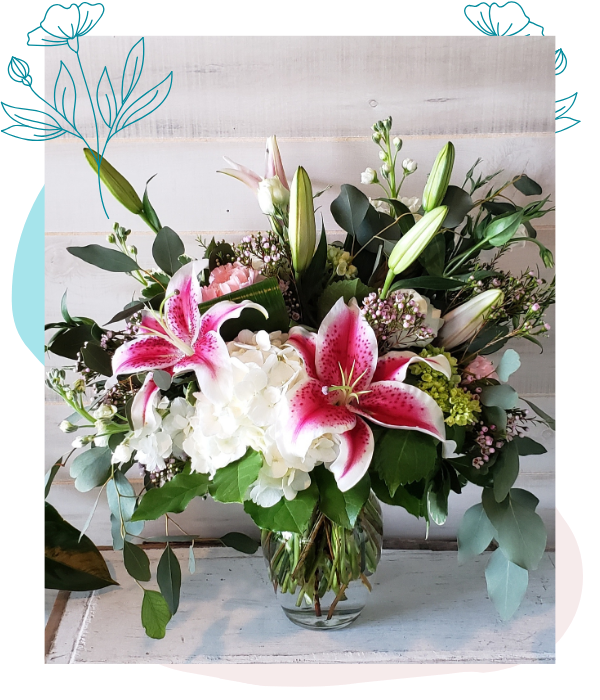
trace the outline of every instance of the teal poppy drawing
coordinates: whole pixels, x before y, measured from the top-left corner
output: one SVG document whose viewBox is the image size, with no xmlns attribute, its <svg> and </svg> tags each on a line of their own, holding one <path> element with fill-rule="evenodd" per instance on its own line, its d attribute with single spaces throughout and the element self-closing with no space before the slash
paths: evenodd
<svg viewBox="0 0 600 700">
<path fill-rule="evenodd" d="M 40 109 L 14 106 L 1 102 L 3 110 L 13 123 L 1 131 L 9 136 L 29 141 L 47 141 L 66 135 L 80 139 L 91 154 L 97 172 L 100 201 L 105 215 L 109 218 L 103 199 L 101 174 L 104 156 L 110 140 L 118 133 L 148 116 L 162 105 L 172 89 L 173 75 L 172 71 L 158 84 L 136 98 L 135 91 L 142 75 L 145 57 L 144 37 L 135 43 L 127 55 L 121 78 L 121 89 L 116 92 L 106 66 L 100 75 L 95 91 L 90 88 L 80 57 L 80 40 L 96 26 L 104 14 L 104 5 L 81 3 L 67 7 L 57 4 L 50 6 L 38 27 L 29 32 L 27 45 L 33 47 L 68 46 L 75 56 L 74 62 L 81 75 L 92 112 L 95 132 L 92 136 L 82 133 L 77 122 L 78 97 L 73 74 L 64 61 L 60 62 L 53 93 L 53 102 L 46 100 L 35 90 L 29 66 L 25 60 L 12 56 L 8 66 L 8 74 L 11 79 L 29 89 L 42 104 Z M 100 120 L 107 126 L 108 132 L 101 135 Z"/>
<path fill-rule="evenodd" d="M 483 3 L 466 6 L 464 12 L 468 20 L 480 31 L 489 36 L 512 36 L 516 35 L 527 36 L 543 36 L 545 31 L 543 27 L 531 21 L 519 3 L 515 2 L 508 2 L 503 5 Z"/>
</svg>

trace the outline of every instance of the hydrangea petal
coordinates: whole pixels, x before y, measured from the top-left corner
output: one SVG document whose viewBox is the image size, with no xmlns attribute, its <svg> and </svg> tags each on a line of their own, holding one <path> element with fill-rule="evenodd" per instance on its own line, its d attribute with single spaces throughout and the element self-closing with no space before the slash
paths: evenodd
<svg viewBox="0 0 600 700">
<path fill-rule="evenodd" d="M 218 302 L 211 307 L 202 315 L 200 327 L 200 333 L 205 334 L 211 331 L 217 332 L 225 321 L 229 319 L 238 318 L 245 309 L 255 309 L 261 312 L 268 319 L 268 313 L 264 307 L 248 300 L 243 301 L 238 303 L 227 301 Z"/>
<path fill-rule="evenodd" d="M 368 470 L 374 451 L 374 438 L 371 430 L 364 420 L 358 418 L 354 428 L 337 436 L 340 443 L 339 454 L 335 461 L 328 467 L 334 475 L 339 489 L 344 492 L 355 486 Z"/>
<path fill-rule="evenodd" d="M 443 373 L 449 380 L 451 377 L 451 367 L 447 358 L 442 354 L 431 357 L 423 357 L 411 351 L 392 351 L 379 358 L 376 370 L 373 379 L 374 382 L 385 381 L 393 381 L 402 382 L 406 377 L 409 366 L 415 362 L 422 362 L 428 365 L 433 369 Z"/>
<path fill-rule="evenodd" d="M 315 360 L 317 341 L 317 334 L 309 331 L 301 326 L 295 326 L 290 329 L 288 343 L 294 347 L 302 359 L 304 364 L 305 369 L 310 378 L 317 379 Z"/>
<path fill-rule="evenodd" d="M 173 333 L 187 345 L 192 346 L 198 335 L 200 327 L 200 313 L 197 307 L 201 300 L 200 286 L 196 275 L 200 272 L 201 267 L 195 261 L 182 266 L 175 274 L 169 282 L 166 292 L 165 315 L 167 324 Z"/>
<path fill-rule="evenodd" d="M 145 335 L 118 347 L 112 359 L 113 375 L 171 368 L 179 361 L 183 354 L 169 341 L 153 336 Z"/>
<path fill-rule="evenodd" d="M 215 331 L 209 331 L 208 333 L 201 335 L 194 345 L 194 355 L 182 357 L 173 368 L 175 374 L 191 370 L 195 371 L 200 389 L 212 403 L 223 404 L 231 398 L 233 389 L 233 371 L 228 351 L 225 342 Z"/>
</svg>

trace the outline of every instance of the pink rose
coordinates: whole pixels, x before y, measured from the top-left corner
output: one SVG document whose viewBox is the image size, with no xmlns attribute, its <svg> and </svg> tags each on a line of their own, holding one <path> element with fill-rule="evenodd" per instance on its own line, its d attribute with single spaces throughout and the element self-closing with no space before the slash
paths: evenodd
<svg viewBox="0 0 600 700">
<path fill-rule="evenodd" d="M 478 380 L 484 378 L 499 379 L 494 370 L 494 366 L 491 361 L 482 356 L 478 356 L 471 362 L 469 364 L 464 371 L 463 376 L 462 384 L 470 384 L 474 379 Z"/>
<path fill-rule="evenodd" d="M 244 266 L 238 262 L 217 266 L 210 274 L 208 286 L 201 287 L 201 291 L 202 301 L 208 301 L 251 285 L 265 279 L 259 272 L 251 268 Z"/>
</svg>

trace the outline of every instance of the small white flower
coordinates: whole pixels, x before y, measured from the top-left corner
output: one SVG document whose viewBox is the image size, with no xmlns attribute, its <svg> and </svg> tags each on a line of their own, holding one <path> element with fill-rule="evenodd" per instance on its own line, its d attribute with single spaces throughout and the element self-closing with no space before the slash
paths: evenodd
<svg viewBox="0 0 600 700">
<path fill-rule="evenodd" d="M 106 420 L 108 421 L 113 417 L 117 410 L 114 405 L 102 404 L 90 414 L 98 421 L 102 420 Z"/>
<path fill-rule="evenodd" d="M 125 442 L 121 442 L 116 448 L 111 458 L 111 464 L 120 464 L 128 462 L 131 457 L 132 453 L 132 448 Z"/>
<path fill-rule="evenodd" d="M 367 167 L 364 172 L 361 173 L 361 184 L 372 184 L 377 183 L 377 173 L 373 168 Z"/>
<path fill-rule="evenodd" d="M 405 205 L 413 214 L 418 212 L 421 205 L 421 200 L 417 197 L 399 197 L 399 201 Z"/>
<path fill-rule="evenodd" d="M 417 162 L 409 158 L 405 158 L 402 163 L 403 170 L 408 174 L 415 172 L 418 166 Z"/>
<path fill-rule="evenodd" d="M 74 424 L 67 420 L 64 420 L 60 423 L 59 428 L 60 430 L 65 433 L 69 433 L 74 432 L 78 430 L 78 426 Z"/>
</svg>

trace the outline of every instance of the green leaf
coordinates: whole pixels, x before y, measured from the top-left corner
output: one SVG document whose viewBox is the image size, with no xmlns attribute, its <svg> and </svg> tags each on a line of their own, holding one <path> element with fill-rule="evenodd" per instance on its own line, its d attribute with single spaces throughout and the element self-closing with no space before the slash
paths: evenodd
<svg viewBox="0 0 600 700">
<path fill-rule="evenodd" d="M 513 488 L 510 492 L 511 499 L 515 502 L 527 509 L 534 511 L 539 503 L 539 499 L 532 493 L 520 488 Z"/>
<path fill-rule="evenodd" d="M 61 314 L 65 322 L 69 325 L 73 325 L 74 322 L 70 315 L 68 311 L 67 304 L 67 291 L 65 291 L 61 299 Z"/>
<path fill-rule="evenodd" d="M 316 250 L 307 268 L 302 275 L 302 282 L 300 291 L 306 302 L 310 301 L 310 299 L 320 292 L 325 282 L 325 273 L 327 261 L 327 240 L 324 225 L 322 225 L 321 236 Z"/>
<path fill-rule="evenodd" d="M 196 565 L 195 557 L 194 552 L 194 545 L 193 541 L 189 548 L 188 561 L 188 569 L 190 574 L 195 573 Z"/>
<path fill-rule="evenodd" d="M 77 456 L 73 461 L 70 468 L 70 476 L 75 479 L 75 485 L 76 489 L 82 492 L 86 492 L 105 483 L 110 476 L 111 468 L 111 458 L 112 454 L 109 447 L 93 447 L 85 452 Z"/>
<path fill-rule="evenodd" d="M 133 213 L 140 215 L 143 211 L 143 205 L 139 197 L 130 183 L 103 157 L 101 158 L 98 153 L 89 148 L 83 148 L 86 159 L 94 171 L 98 173 L 98 167 L 97 163 L 100 162 L 100 178 L 112 195 L 126 208 Z"/>
<path fill-rule="evenodd" d="M 147 635 L 154 639 L 163 639 L 166 633 L 166 626 L 171 618 L 169 607 L 163 596 L 158 592 L 145 589 L 142 603 L 141 614 L 141 621 Z"/>
<path fill-rule="evenodd" d="M 172 275 L 182 266 L 178 258 L 185 252 L 185 247 L 181 239 L 175 231 L 168 227 L 164 227 L 159 230 L 153 243 L 152 252 L 153 257 L 158 266 L 167 274 Z"/>
<path fill-rule="evenodd" d="M 319 492 L 319 509 L 332 521 L 349 530 L 353 528 L 360 513 L 369 496 L 370 490 L 370 480 L 367 473 L 353 488 L 341 493 L 333 474 L 322 465 L 315 468 L 311 474 L 317 484 Z"/>
<path fill-rule="evenodd" d="M 545 424 L 553 430 L 555 430 L 555 419 L 550 416 L 543 411 L 537 406 L 527 399 L 522 400 L 529 405 L 542 420 Z"/>
<path fill-rule="evenodd" d="M 512 442 L 517 446 L 519 456 L 538 455 L 547 453 L 546 448 L 541 444 L 528 437 L 515 437 Z"/>
<path fill-rule="evenodd" d="M 472 457 L 467 455 L 457 458 L 444 460 L 450 465 L 460 474 L 470 482 L 482 487 L 490 486 L 491 488 L 493 482 L 491 474 L 489 473 L 487 464 L 480 469 L 473 467 L 472 462 Z"/>
<path fill-rule="evenodd" d="M 209 486 L 209 491 L 214 500 L 224 503 L 242 503 L 244 499 L 249 486 L 256 481 L 259 472 L 263 464 L 263 458 L 261 454 L 249 448 L 244 456 L 227 466 L 217 470 Z"/>
<path fill-rule="evenodd" d="M 81 349 L 82 359 L 86 366 L 93 371 L 103 376 L 108 377 L 112 376 L 112 365 L 111 358 L 105 350 L 99 345 L 89 343 Z"/>
<path fill-rule="evenodd" d="M 457 289 L 465 286 L 466 281 L 438 276 L 422 276 L 417 278 L 401 279 L 394 283 L 390 288 L 390 292 L 400 289 L 416 289 L 441 290 L 448 290 Z"/>
<path fill-rule="evenodd" d="M 67 251 L 74 256 L 103 270 L 115 272 L 130 272 L 141 269 L 137 263 L 130 257 L 119 251 L 111 249 L 95 244 L 91 244 L 83 247 L 67 247 Z"/>
<path fill-rule="evenodd" d="M 145 493 L 131 518 L 133 522 L 139 521 L 154 520 L 168 513 L 180 513 L 184 511 L 190 501 L 194 498 L 206 494 L 208 489 L 208 475 L 195 472 L 192 473 L 188 464 L 183 471 L 160 487 L 151 489 Z"/>
<path fill-rule="evenodd" d="M 398 219 L 397 224 L 402 234 L 406 233 L 415 225 L 415 219 L 409 208 L 404 204 L 398 200 L 381 198 L 377 201 L 382 201 L 388 203 L 392 208 L 393 220 Z M 396 236 L 394 240 L 399 239 Z"/>
<path fill-rule="evenodd" d="M 318 301 L 318 308 L 319 314 L 322 319 L 342 296 L 347 304 L 352 298 L 356 298 L 359 304 L 372 290 L 357 278 L 352 280 L 343 280 L 332 283 L 326 287 Z"/>
<path fill-rule="evenodd" d="M 259 506 L 252 501 L 244 501 L 244 509 L 252 518 L 258 527 L 278 532 L 282 531 L 303 533 L 307 528 L 318 500 L 318 489 L 314 481 L 308 489 L 299 492 L 294 499 L 289 501 L 283 498 L 273 506 L 266 508 Z"/>
<path fill-rule="evenodd" d="M 497 406 L 487 406 L 483 408 L 483 412 L 486 419 L 487 425 L 494 425 L 501 434 L 505 434 L 507 425 L 507 415 L 505 410 Z"/>
<path fill-rule="evenodd" d="M 522 222 L 523 214 L 522 209 L 518 211 L 494 218 L 488 225 L 485 230 L 483 236 L 484 240 L 490 245 L 499 247 L 507 243 L 514 235 Z"/>
<path fill-rule="evenodd" d="M 142 201 L 144 215 L 147 222 L 154 232 L 158 232 L 161 228 L 161 223 L 148 197 L 148 183 L 156 176 L 152 176 L 146 183 L 146 185 Z"/>
<path fill-rule="evenodd" d="M 498 202 L 494 200 L 484 202 L 483 207 L 490 213 L 496 216 L 508 213 L 516 212 L 516 207 L 512 204 L 508 202 Z"/>
<path fill-rule="evenodd" d="M 98 327 L 85 324 L 70 328 L 56 336 L 48 345 L 48 350 L 56 354 L 73 360 L 77 360 L 78 355 L 85 343 L 94 341 L 93 329 Z"/>
<path fill-rule="evenodd" d="M 246 329 L 253 331 L 265 330 L 270 333 L 279 330 L 283 332 L 289 332 L 289 318 L 284 298 L 280 289 L 277 278 L 269 278 L 250 286 L 200 304 L 199 309 L 202 314 L 215 304 L 224 301 L 238 302 L 248 300 L 263 306 L 269 314 L 268 320 L 260 311 L 253 309 L 245 309 L 239 318 L 226 320 L 220 330 L 221 336 L 227 341 L 233 340 L 241 330 Z"/>
<path fill-rule="evenodd" d="M 448 207 L 448 213 L 442 224 L 442 227 L 450 229 L 454 228 L 460 225 L 469 211 L 473 208 L 473 202 L 471 196 L 463 189 L 452 185 L 448 185 L 442 204 Z"/>
<path fill-rule="evenodd" d="M 138 546 L 125 540 L 123 549 L 124 565 L 126 570 L 133 578 L 139 581 L 149 581 L 151 577 L 150 568 L 150 563 L 145 551 Z"/>
<path fill-rule="evenodd" d="M 131 519 L 135 508 L 136 498 L 135 490 L 126 477 L 120 470 L 115 470 L 113 477 L 106 485 L 107 500 L 111 514 L 111 531 L 113 539 L 113 548 L 115 551 L 123 549 L 123 539 L 121 529 L 121 517 L 123 520 L 126 532 L 126 538 L 139 535 L 142 531 L 145 523 L 142 521 L 138 521 L 132 524 Z"/>
<path fill-rule="evenodd" d="M 409 513 L 419 519 L 423 513 L 423 498 L 416 495 L 408 491 L 406 487 L 401 485 L 397 487 L 393 497 L 391 497 L 386 483 L 378 476 L 376 472 L 370 472 L 371 487 L 379 500 L 389 505 L 402 507 Z"/>
<path fill-rule="evenodd" d="M 176 613 L 179 605 L 181 582 L 181 570 L 179 561 L 168 543 L 159 561 L 157 569 L 157 581 L 161 592 L 168 605 L 171 615 Z"/>
<path fill-rule="evenodd" d="M 503 355 L 496 369 L 496 373 L 502 382 L 506 382 L 513 373 L 518 370 L 521 365 L 519 354 L 514 349 L 507 349 Z"/>
<path fill-rule="evenodd" d="M 45 503 L 45 587 L 49 589 L 80 591 L 96 590 L 111 585 L 119 585 L 112 578 L 103 557 L 90 539 L 84 535 L 80 537 L 80 532 L 61 517 L 49 503 Z"/>
<path fill-rule="evenodd" d="M 47 498 L 51 488 L 54 479 L 57 473 L 62 466 L 64 466 L 63 457 L 60 457 L 48 471 L 45 476 L 45 485 L 44 498 Z"/>
<path fill-rule="evenodd" d="M 245 534 L 237 532 L 230 532 L 219 539 L 226 546 L 247 554 L 253 554 L 259 549 L 260 544 Z"/>
<path fill-rule="evenodd" d="M 158 387 L 163 391 L 167 391 L 170 387 L 172 383 L 172 375 L 168 372 L 161 370 L 153 370 L 153 380 Z"/>
<path fill-rule="evenodd" d="M 443 525 L 448 517 L 448 500 L 450 489 L 450 480 L 443 467 L 436 474 L 430 485 L 427 495 L 427 509 L 429 517 L 438 525 Z"/>
<path fill-rule="evenodd" d="M 503 347 L 507 341 L 505 337 L 508 333 L 507 327 L 492 326 L 481 331 L 466 349 L 466 353 L 470 355 L 477 353 L 487 355 L 497 351 Z"/>
<path fill-rule="evenodd" d="M 506 557 L 515 564 L 529 570 L 536 569 L 543 555 L 547 538 L 544 525 L 539 515 L 521 503 L 519 499 L 509 495 L 500 504 L 495 500 L 493 489 L 485 488 L 482 497 L 483 505 L 487 515 L 497 532 L 496 539 Z"/>
<path fill-rule="evenodd" d="M 340 227 L 352 236 L 357 237 L 359 228 L 366 216 L 370 206 L 368 198 L 354 186 L 346 184 L 342 184 L 340 194 L 332 203 L 330 207 L 333 217 Z"/>
<path fill-rule="evenodd" d="M 134 301 L 127 304 L 123 310 L 111 318 L 105 325 L 109 325 L 128 318 L 139 311 L 145 308 L 145 304 L 140 301 Z"/>
<path fill-rule="evenodd" d="M 495 406 L 507 410 L 517 407 L 519 398 L 517 392 L 510 386 L 506 384 L 499 384 L 483 387 L 480 396 L 482 405 L 487 406 Z"/>
<path fill-rule="evenodd" d="M 523 174 L 520 178 L 513 183 L 515 188 L 525 195 L 527 196 L 538 195 L 542 194 L 542 189 L 540 185 L 533 180 L 527 176 Z"/>
<path fill-rule="evenodd" d="M 482 553 L 490 544 L 495 535 L 495 529 L 486 514 L 482 504 L 478 503 L 467 510 L 464 514 L 458 529 L 457 537 L 458 543 L 458 561 L 461 563 L 472 557 L 476 556 Z"/>
<path fill-rule="evenodd" d="M 419 261 L 430 275 L 436 277 L 442 277 L 445 265 L 445 241 L 443 236 L 436 235 L 427 246 L 423 252 L 419 257 Z"/>
<path fill-rule="evenodd" d="M 506 443 L 500 452 L 493 468 L 494 485 L 493 486 L 494 496 L 497 502 L 502 502 L 507 497 L 519 474 L 519 452 L 513 440 Z"/>
<path fill-rule="evenodd" d="M 485 572 L 488 593 L 491 600 L 503 621 L 510 619 L 518 608 L 525 594 L 528 584 L 528 571 L 512 562 L 504 556 L 501 547 L 492 553 Z"/>
<path fill-rule="evenodd" d="M 437 456 L 437 441 L 433 438 L 418 431 L 397 429 L 389 429 L 383 431 L 375 446 L 375 450 L 371 465 L 388 486 L 390 496 L 394 496 L 396 490 L 399 485 L 414 482 L 428 477 L 435 468 Z"/>
</svg>

